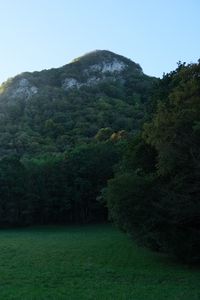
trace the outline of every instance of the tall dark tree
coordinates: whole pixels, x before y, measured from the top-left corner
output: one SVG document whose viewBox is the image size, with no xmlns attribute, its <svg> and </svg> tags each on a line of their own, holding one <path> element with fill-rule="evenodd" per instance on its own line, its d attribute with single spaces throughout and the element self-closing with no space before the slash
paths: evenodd
<svg viewBox="0 0 200 300">
<path fill-rule="evenodd" d="M 180 258 L 187 260 L 200 261 L 199 251 L 200 249 L 200 203 L 199 199 L 200 189 L 200 132 L 199 128 L 200 120 L 200 63 L 188 65 L 179 64 L 178 68 L 172 73 L 167 75 L 163 80 L 165 84 L 161 91 L 162 99 L 158 99 L 158 109 L 151 123 L 145 126 L 144 135 L 146 141 L 156 148 L 158 155 L 158 164 L 157 162 L 158 173 L 162 178 L 163 183 L 162 185 L 163 195 L 160 201 L 161 209 L 166 217 L 163 221 L 167 228 L 164 240 L 166 247 Z"/>
<path fill-rule="evenodd" d="M 0 224 L 5 225 L 21 225 L 29 223 L 30 212 L 29 208 L 31 204 L 28 202 L 27 193 L 28 193 L 27 189 L 28 183 L 26 170 L 17 157 L 11 157 L 9 158 L 5 158 L 0 161 Z"/>
<path fill-rule="evenodd" d="M 164 76 L 157 87 L 154 98 L 157 105 L 152 121 L 144 126 L 142 141 L 134 143 L 129 148 L 128 154 L 125 158 L 125 162 L 113 180 L 109 182 L 107 194 L 108 205 L 112 218 L 134 236 L 138 237 L 139 241 L 158 249 L 172 254 L 183 261 L 192 262 L 200 262 L 200 202 L 199 198 L 200 190 L 200 124 L 200 63 L 187 65 L 179 64 L 176 70 Z"/>
</svg>

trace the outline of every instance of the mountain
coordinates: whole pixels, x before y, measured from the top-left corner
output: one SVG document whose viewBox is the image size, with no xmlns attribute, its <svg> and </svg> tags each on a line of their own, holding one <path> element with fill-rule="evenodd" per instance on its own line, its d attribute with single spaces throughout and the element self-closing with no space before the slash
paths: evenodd
<svg viewBox="0 0 200 300">
<path fill-rule="evenodd" d="M 123 130 L 134 133 L 138 131 L 145 120 L 150 100 L 149 100 L 152 88 L 157 79 L 144 74 L 140 65 L 120 55 L 104 50 L 96 50 L 80 57 L 65 66 L 39 72 L 26 72 L 10 79 L 1 85 L 0 90 L 0 156 L 16 153 L 20 155 L 35 156 L 47 153 L 58 153 L 63 152 L 68 149 L 79 143 L 87 143 L 94 139 L 98 132 L 103 128 L 109 128 L 110 132 L 117 132 Z"/>
</svg>

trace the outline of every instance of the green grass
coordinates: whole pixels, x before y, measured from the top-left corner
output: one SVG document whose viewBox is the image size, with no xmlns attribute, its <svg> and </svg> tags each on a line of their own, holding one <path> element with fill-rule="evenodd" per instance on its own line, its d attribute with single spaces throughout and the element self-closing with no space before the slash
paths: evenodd
<svg viewBox="0 0 200 300">
<path fill-rule="evenodd" d="M 29 300 L 52 299 L 82 300 L 89 299 L 93 300 L 98 299 L 107 300 L 105 299 L 162 300 L 166 299 L 175 300 L 195 300 L 200 299 L 200 270 L 179 265 L 162 256 L 137 247 L 131 242 L 127 236 L 119 232 L 111 226 L 104 225 L 96 226 L 72 227 L 52 227 L 6 230 L 0 230 L 0 299 L 25 299 Z"/>
</svg>

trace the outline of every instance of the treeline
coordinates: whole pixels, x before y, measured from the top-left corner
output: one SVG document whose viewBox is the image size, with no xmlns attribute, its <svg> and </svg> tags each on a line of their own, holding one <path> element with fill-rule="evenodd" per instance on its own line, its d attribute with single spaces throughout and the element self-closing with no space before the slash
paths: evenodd
<svg viewBox="0 0 200 300">
<path fill-rule="evenodd" d="M 120 163 L 113 179 L 109 181 L 107 189 L 104 193 L 111 217 L 119 227 L 130 234 L 138 243 L 149 247 L 154 250 L 170 253 L 185 262 L 200 263 L 200 62 L 196 64 L 179 64 L 176 70 L 166 75 L 159 82 L 154 95 L 155 111 L 152 120 L 144 126 L 143 132 L 130 142 L 123 159 Z"/>
<path fill-rule="evenodd" d="M 13 156 L 5 158 L 0 161 L 0 226 L 22 226 L 34 224 L 42 224 L 83 223 L 105 221 L 107 218 L 107 211 L 98 198 L 103 187 L 105 187 L 107 180 L 113 176 L 113 167 L 119 160 L 122 144 L 108 141 L 106 142 L 95 142 L 89 145 L 81 145 L 66 153 L 57 157 L 49 156 L 41 158 L 21 160 L 18 156 Z"/>
</svg>

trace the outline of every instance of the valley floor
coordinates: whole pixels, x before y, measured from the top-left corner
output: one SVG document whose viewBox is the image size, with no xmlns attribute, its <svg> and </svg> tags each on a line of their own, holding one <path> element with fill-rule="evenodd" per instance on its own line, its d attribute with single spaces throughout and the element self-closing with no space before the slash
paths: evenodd
<svg viewBox="0 0 200 300">
<path fill-rule="evenodd" d="M 105 300 L 162 300 L 166 299 L 173 300 L 195 300 L 200 299 L 200 270 L 179 265 L 166 258 L 135 246 L 126 235 L 109 225 L 95 225 L 79 227 L 40 227 L 36 228 L 0 230 L 0 299 L 33 300 L 47 299 L 64 300 L 94 300 L 98 299 Z"/>
</svg>

